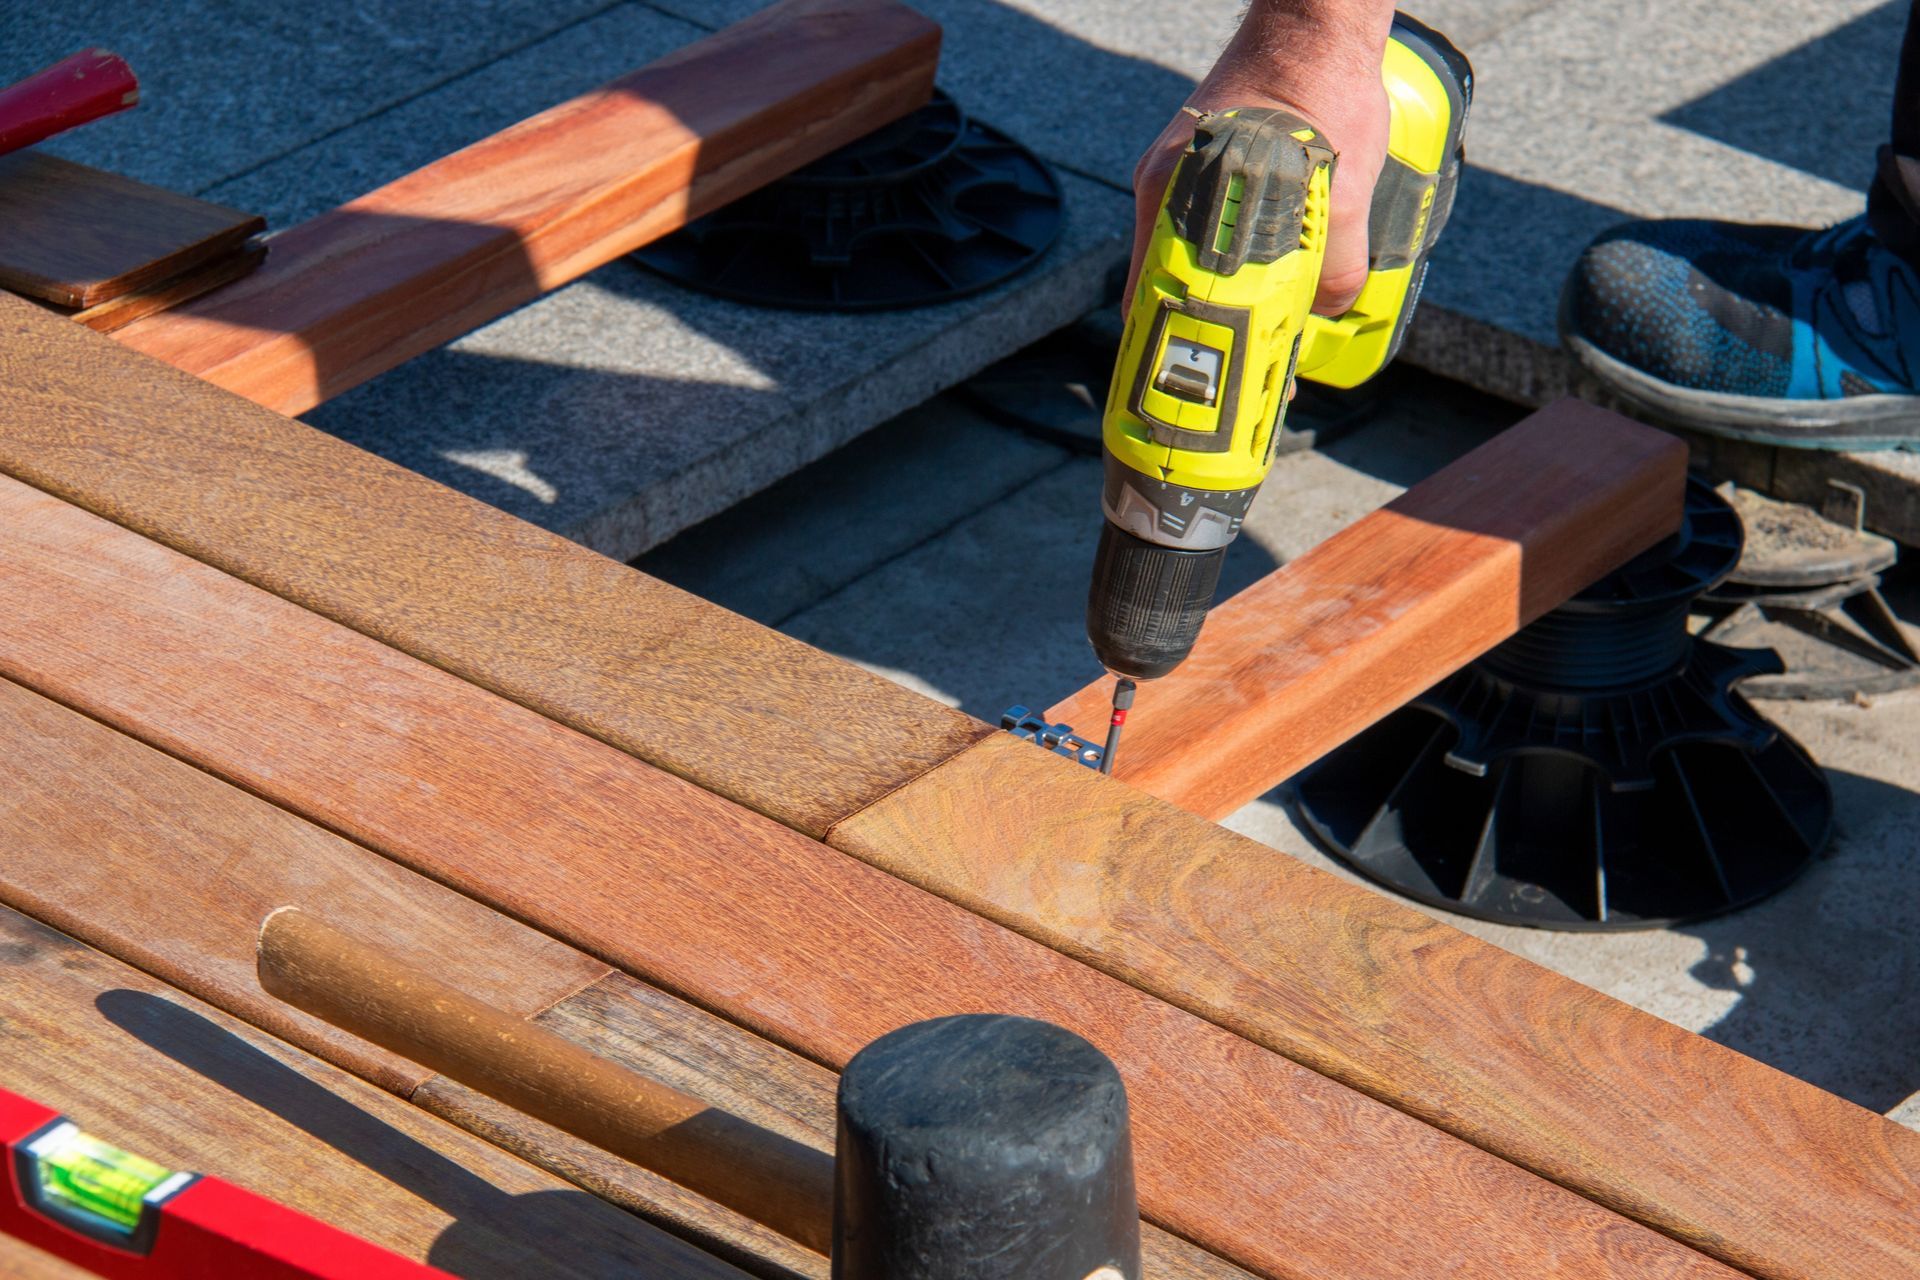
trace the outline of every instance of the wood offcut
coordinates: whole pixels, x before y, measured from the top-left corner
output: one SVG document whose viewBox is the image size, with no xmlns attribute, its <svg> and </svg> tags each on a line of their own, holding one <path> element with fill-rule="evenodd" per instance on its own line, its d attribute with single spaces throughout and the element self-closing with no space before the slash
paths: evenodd
<svg viewBox="0 0 1920 1280">
<path fill-rule="evenodd" d="M 1141 790 L 1207 817 L 1223 818 L 1430 687 L 1588 584 L 1678 530 L 1688 451 L 1676 437 L 1568 398 L 1528 417 L 1212 610 L 1191 656 L 1169 676 L 1141 685 L 1115 775 Z M 1105 722 L 1114 684 L 1103 678 L 1046 712 L 1048 720 L 1087 729 Z"/>
<path fill-rule="evenodd" d="M 217 272 L 236 263 L 258 265 L 259 257 L 240 252 L 247 239 L 265 228 L 261 217 L 129 179 L 120 175 L 35 151 L 0 156 L 0 287 L 68 308 L 87 308 L 164 284 L 176 287 L 182 278 L 204 281 L 201 271 Z"/>
</svg>

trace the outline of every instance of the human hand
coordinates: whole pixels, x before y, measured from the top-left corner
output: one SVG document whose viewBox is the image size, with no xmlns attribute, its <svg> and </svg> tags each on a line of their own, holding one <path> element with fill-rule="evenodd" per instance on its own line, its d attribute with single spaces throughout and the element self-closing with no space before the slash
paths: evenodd
<svg viewBox="0 0 1920 1280">
<path fill-rule="evenodd" d="M 1380 71 L 1393 14 L 1393 0 L 1257 0 L 1215 65 L 1186 101 L 1190 109 L 1218 111 L 1254 107 L 1283 107 L 1311 122 L 1336 152 L 1328 246 L 1314 309 L 1333 316 L 1349 308 L 1366 280 L 1368 259 L 1367 229 L 1372 193 L 1385 160 L 1390 113 Z M 1130 304 L 1164 189 L 1193 133 L 1193 118 L 1184 111 L 1176 116 L 1141 157 L 1134 174 L 1136 224 L 1126 298 Z"/>
</svg>

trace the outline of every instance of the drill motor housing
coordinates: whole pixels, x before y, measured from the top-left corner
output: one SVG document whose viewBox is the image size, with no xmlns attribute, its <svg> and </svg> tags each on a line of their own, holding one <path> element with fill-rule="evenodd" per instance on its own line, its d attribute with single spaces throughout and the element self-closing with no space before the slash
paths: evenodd
<svg viewBox="0 0 1920 1280">
<path fill-rule="evenodd" d="M 1429 252 L 1448 217 L 1460 168 L 1472 73 L 1464 57 L 1436 32 L 1397 14 L 1382 69 L 1391 110 L 1388 155 L 1369 213 L 1369 276 L 1351 309 L 1334 318 L 1311 312 L 1325 254 L 1335 153 L 1309 122 L 1279 108 L 1195 114 L 1195 135 L 1168 185 L 1132 300 L 1104 415 L 1103 527 L 1088 602 L 1088 637 L 1109 672 L 1135 680 L 1169 674 L 1191 651 L 1214 597 L 1223 560 L 1272 464 L 1296 376 L 1338 387 L 1354 387 L 1380 371 L 1397 352 L 1418 299 Z"/>
</svg>

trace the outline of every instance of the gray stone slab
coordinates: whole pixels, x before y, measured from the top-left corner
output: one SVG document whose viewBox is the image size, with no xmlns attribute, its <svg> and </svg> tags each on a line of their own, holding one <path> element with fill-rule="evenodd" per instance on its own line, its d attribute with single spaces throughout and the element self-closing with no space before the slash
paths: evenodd
<svg viewBox="0 0 1920 1280">
<path fill-rule="evenodd" d="M 907 413 L 635 561 L 636 568 L 774 627 L 1064 463 L 1066 451 L 988 421 L 949 397 L 939 397 Z"/>
<path fill-rule="evenodd" d="M 623 262 L 612 265 L 451 345 L 410 362 L 308 415 L 308 420 L 359 445 L 619 558 L 630 559 L 1097 306 L 1111 271 L 1122 258 L 1129 215 L 1125 198 L 1098 184 L 1065 178 L 1066 218 L 1060 241 L 1033 270 L 984 295 L 932 308 L 848 316 L 786 312 L 731 303 L 678 288 Z"/>
<path fill-rule="evenodd" d="M 357 125 L 327 135 L 289 155 L 207 188 L 206 197 L 264 214 L 275 228 L 290 225 L 365 193 L 654 60 L 707 34 L 700 28 L 638 4 L 621 4 L 521 47 Z"/>
<path fill-rule="evenodd" d="M 1858 213 L 1875 146 L 1883 137 L 1896 41 L 1884 48 L 1877 77 L 1861 74 L 1851 20 L 1875 13 L 1882 0 L 1808 1 L 1742 7 L 1643 0 L 1623 7 L 1614 0 L 1563 0 L 1485 41 L 1475 52 L 1476 94 L 1467 145 L 1474 172 L 1463 186 L 1447 235 L 1436 251 L 1425 296 L 1442 311 L 1455 311 L 1551 348 L 1558 343 L 1553 319 L 1560 280 L 1595 231 L 1628 217 L 1713 216 L 1817 225 Z M 1756 153 L 1704 130 L 1727 114 L 1726 107 L 1704 107 L 1756 77 L 1768 83 L 1783 58 L 1798 68 L 1820 63 L 1836 30 L 1843 63 L 1820 74 L 1846 75 L 1858 109 L 1817 131 L 1831 169 L 1853 151 L 1852 181 L 1844 184 L 1792 164 L 1807 153 L 1803 143 Z M 1742 140 L 1753 130 L 1808 131 L 1802 96 L 1776 96 L 1744 132 L 1716 129 Z"/>
<path fill-rule="evenodd" d="M 1887 1112 L 1888 1119 L 1920 1131 L 1920 1093 L 1915 1093 Z"/>
<path fill-rule="evenodd" d="M 1009 132 L 1057 164 L 1127 191 L 1138 156 L 1168 122 L 1235 30 L 1245 0 L 1197 0 L 1176 6 L 1145 0 L 914 0 L 914 7 L 941 22 L 944 32 L 940 81 L 972 114 Z M 1436 0 L 1412 9 L 1469 48 L 1546 3 L 1542 0 Z M 763 7 L 759 0 L 651 0 L 658 7 L 705 26 L 720 26 Z"/>
<path fill-rule="evenodd" d="M 1100 674 L 1084 632 L 1084 602 L 1099 520 L 1100 463 L 1080 457 L 1052 471 L 913 553 L 900 557 L 784 623 L 783 631 L 990 722 L 1015 702 L 1040 709 Z M 1244 539 L 1237 560 L 1262 560 L 1257 547 Z"/>
<path fill-rule="evenodd" d="M 104 46 L 128 58 L 143 86 L 141 106 L 44 144 L 54 153 L 192 194 L 426 92 L 501 55 L 608 6 L 607 0 L 393 0 L 349 5 L 278 0 L 169 0 L 165 3 L 128 3 L 124 0 L 0 0 L 0 83 L 9 83 L 84 47 Z"/>
</svg>

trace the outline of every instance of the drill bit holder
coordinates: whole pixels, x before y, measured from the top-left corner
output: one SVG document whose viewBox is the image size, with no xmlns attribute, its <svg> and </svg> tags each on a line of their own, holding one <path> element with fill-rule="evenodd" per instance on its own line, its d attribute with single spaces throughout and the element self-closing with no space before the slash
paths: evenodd
<svg viewBox="0 0 1920 1280">
<path fill-rule="evenodd" d="M 1687 624 L 1692 601 L 1726 577 L 1741 555 L 1741 527 L 1731 507 L 1706 484 L 1690 479 L 1682 528 L 1676 535 L 1609 575 L 1311 767 L 1297 782 L 1297 804 L 1309 830 L 1329 851 L 1371 879 L 1422 902 L 1488 920 L 1561 929 L 1637 929 L 1718 914 L 1766 897 L 1803 871 L 1830 834 L 1832 801 L 1825 779 L 1803 749 L 1757 714 L 1733 687 L 1744 678 L 1781 669 L 1771 651 L 1731 649 L 1693 636 Z"/>
</svg>

